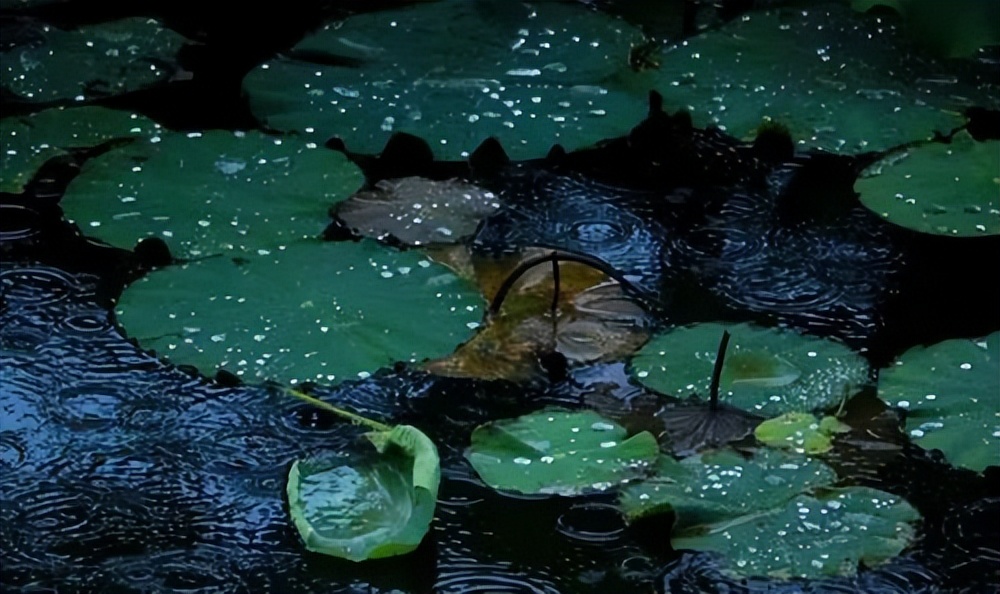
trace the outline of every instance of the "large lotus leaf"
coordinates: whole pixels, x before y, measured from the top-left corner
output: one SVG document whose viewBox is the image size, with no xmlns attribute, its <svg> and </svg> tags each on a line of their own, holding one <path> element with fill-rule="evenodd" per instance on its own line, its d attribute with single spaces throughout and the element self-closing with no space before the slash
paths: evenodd
<svg viewBox="0 0 1000 594">
<path fill-rule="evenodd" d="M 588 410 L 571 412 L 548 409 L 513 419 L 492 422 L 475 428 L 466 456 L 484 482 L 495 489 L 515 491 L 526 494 L 554 494 L 572 496 L 592 491 L 602 491 L 642 475 L 658 457 L 658 445 L 653 435 L 645 431 L 626 438 L 626 429 Z"/>
<path fill-rule="evenodd" d="M 768 446 L 790 449 L 798 453 L 819 454 L 832 450 L 833 435 L 846 432 L 851 429 L 830 415 L 819 420 L 811 413 L 797 413 L 793 412 L 762 422 L 754 431 L 756 438 Z"/>
<path fill-rule="evenodd" d="M 359 457 L 331 456 L 293 463 L 288 478 L 287 491 L 291 516 L 308 550 L 356 561 L 407 554 L 418 546 L 426 533 L 433 518 L 440 479 L 440 462 L 436 446 L 427 436 L 412 426 L 402 425 L 370 436 L 378 451 L 378 456 Z"/>
<path fill-rule="evenodd" d="M 1000 141 L 977 142 L 967 133 L 961 132 L 948 144 L 933 143 L 912 149 L 902 157 L 895 155 L 871 168 L 854 184 L 861 200 L 866 206 L 896 224 L 928 233 L 959 236 L 995 235 L 1000 233 Z"/>
<path fill-rule="evenodd" d="M 953 464 L 980 471 L 991 465 L 1000 465 L 1000 331 L 980 340 L 949 340 L 927 347 L 916 347 L 904 353 L 895 364 L 881 372 L 879 382 L 879 396 L 893 405 L 907 410 L 906 427 L 914 441 L 924 448 L 941 450 Z"/>
<path fill-rule="evenodd" d="M 0 191 L 18 193 L 44 162 L 53 157 L 66 153 L 68 149 L 90 147 L 115 138 L 128 138 L 143 139 L 158 138 L 160 125 L 148 119 L 135 114 L 100 107 L 86 106 L 85 107 L 49 109 L 26 116 L 3 118 L 0 124 Z"/>
<path fill-rule="evenodd" d="M 685 398 L 694 392 L 706 400 L 719 341 L 724 329 L 732 334 L 720 381 L 720 400 L 760 415 L 774 416 L 787 412 L 802 412 L 828 408 L 855 393 L 867 381 L 868 365 L 862 357 L 841 343 L 802 335 L 789 330 L 761 328 L 750 324 L 726 325 L 714 323 L 703 323 L 671 330 L 648 342 L 632 361 L 632 371 L 641 383 L 666 394 Z"/>
<path fill-rule="evenodd" d="M 443 158 L 457 158 L 469 154 L 485 137 L 498 137 L 512 157 L 535 157 L 556 142 L 571 149 L 626 130 L 635 120 L 635 102 L 629 95 L 610 88 L 604 80 L 626 66 L 630 44 L 642 38 L 641 33 L 622 21 L 571 3 L 494 3 L 443 1 L 354 16 L 331 24 L 301 42 L 287 57 L 273 60 L 252 71 L 243 82 L 255 115 L 277 129 L 298 131 L 322 139 L 339 134 L 352 151 L 378 153 L 394 131 L 406 131 L 427 138 Z"/>
<path fill-rule="evenodd" d="M 915 532 L 912 524 L 920 519 L 918 512 L 900 497 L 868 487 L 850 487 L 841 489 L 822 490 L 815 495 L 801 494 L 772 509 L 733 519 L 722 519 L 672 538 L 673 547 L 717 551 L 726 555 L 728 573 L 747 576 L 766 576 L 780 578 L 814 578 L 826 576 L 855 576 L 860 565 L 874 567 L 897 555 L 914 540 Z"/>
<path fill-rule="evenodd" d="M 250 258 L 213 257 L 160 269 L 130 285 L 123 293 L 117 310 L 118 318 L 128 334 L 177 363 L 193 364 L 207 374 L 220 367 L 247 379 L 289 381 L 333 381 L 369 372 L 398 360 L 415 360 L 445 354 L 466 338 L 481 317 L 481 298 L 473 287 L 414 252 L 395 252 L 366 239 L 359 243 L 330 243 L 302 241 Z"/>
<path fill-rule="evenodd" d="M 186 39 L 152 19 L 136 17 L 117 21 L 84 26 L 71 30 L 61 30 L 47 24 L 42 26 L 35 42 L 19 46 L 3 53 L 0 84 L 19 96 L 33 101 L 82 100 L 124 93 L 165 81 L 174 73 L 174 57 Z"/>
<path fill-rule="evenodd" d="M 800 7 L 754 12 L 720 29 L 703 33 L 669 49 L 662 57 L 660 70 L 644 73 L 643 84 L 663 91 L 666 106 L 690 109 L 697 123 L 717 122 L 735 136 L 748 136 L 767 118 L 787 124 L 794 138 L 807 146 L 846 152 L 883 149 L 928 136 L 935 130 L 949 130 L 964 123 L 959 114 L 970 102 L 996 108 L 1000 99 L 995 75 L 975 64 L 948 62 L 932 57 L 899 32 L 891 24 L 866 15 L 854 13 L 848 6 L 829 3 L 806 9 Z"/>
<path fill-rule="evenodd" d="M 86 231 L 118 247 L 130 248 L 141 238 L 153 235 L 163 238 L 176 256 L 195 257 L 225 253 L 254 254 L 274 249 L 302 238 L 318 236 L 328 222 L 327 213 L 330 203 L 346 197 L 363 183 L 362 173 L 341 154 L 292 140 L 269 137 L 257 131 L 246 132 L 210 131 L 203 133 L 165 134 L 148 142 L 138 142 L 87 162 L 80 176 L 71 183 L 61 203 L 68 217 Z"/>
<path fill-rule="evenodd" d="M 473 234 L 480 222 L 499 208 L 498 198 L 494 193 L 464 181 L 455 179 L 440 181 L 417 177 L 400 178 L 376 182 L 374 188 L 362 190 L 336 205 L 335 215 L 362 235 L 381 239 L 389 235 L 407 245 L 449 244 L 456 243 Z"/>
<path fill-rule="evenodd" d="M 621 493 L 620 504 L 627 517 L 634 519 L 671 510 L 675 513 L 674 533 L 689 532 L 697 527 L 749 517 L 780 506 L 806 490 L 831 484 L 837 477 L 832 469 L 815 459 L 778 450 L 760 449 L 749 459 L 729 449 L 688 457 L 679 462 L 667 457 L 660 458 L 655 475 L 645 481 L 627 486 Z"/>
</svg>

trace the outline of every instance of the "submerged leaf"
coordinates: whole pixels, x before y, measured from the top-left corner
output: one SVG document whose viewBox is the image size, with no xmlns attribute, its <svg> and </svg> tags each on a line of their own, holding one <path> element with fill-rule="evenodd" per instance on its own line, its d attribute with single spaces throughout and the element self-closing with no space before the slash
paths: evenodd
<svg viewBox="0 0 1000 594">
<path fill-rule="evenodd" d="M 333 381 L 368 373 L 397 361 L 418 360 L 447 353 L 470 334 L 481 318 L 481 298 L 472 286 L 414 252 L 395 252 L 367 239 L 359 243 L 298 242 L 246 259 L 216 257 L 157 270 L 126 288 L 117 307 L 118 319 L 129 335 L 176 362 L 194 365 L 209 375 L 222 368 L 247 380 L 306 381 Z"/>
<path fill-rule="evenodd" d="M 912 149 L 901 157 L 895 155 L 869 168 L 866 175 L 857 180 L 855 187 L 863 204 L 893 223 L 923 232 L 953 236 L 1000 235 L 1000 141 L 977 142 L 966 132 L 959 132 L 949 144 L 932 143 Z"/>
<path fill-rule="evenodd" d="M 683 397 L 694 393 L 707 400 L 718 338 L 726 328 L 732 333 L 732 342 L 724 365 L 720 383 L 720 401 L 760 415 L 771 416 L 793 411 L 804 412 L 831 407 L 853 394 L 867 382 L 868 364 L 863 358 L 843 344 L 829 340 L 801 335 L 789 330 L 763 328 L 748 324 L 728 325 L 705 323 L 671 330 L 651 340 L 632 360 L 632 372 L 643 384 L 666 394 Z"/>
<path fill-rule="evenodd" d="M 819 454 L 829 451 L 832 447 L 832 439 L 835 434 L 851 430 L 846 426 L 839 422 L 835 417 L 827 416 L 818 421 L 814 415 L 807 413 L 797 413 L 793 412 L 762 422 L 754 431 L 756 437 L 763 443 L 770 446 L 790 449 L 798 453 L 813 454 Z"/>
<path fill-rule="evenodd" d="M 672 453 L 677 456 L 686 456 L 705 449 L 719 447 L 746 438 L 763 419 L 742 409 L 720 403 L 715 409 L 707 402 L 692 398 L 679 404 L 665 406 L 656 413 L 656 418 L 660 420 L 665 434 L 669 437 Z"/>
<path fill-rule="evenodd" d="M 658 456 L 658 446 L 654 437 L 646 431 L 626 438 L 626 429 L 592 411 L 571 412 L 556 410 L 543 410 L 519 418 L 492 422 L 479 427 L 473 432 L 467 458 L 485 483 L 494 488 L 528 494 L 553 494 L 571 496 L 591 491 L 602 491 L 642 475 L 645 470 Z"/>
<path fill-rule="evenodd" d="M 294 462 L 289 473 L 287 491 L 291 516 L 308 550 L 356 561 L 406 554 L 418 546 L 426 533 L 433 517 L 440 480 L 440 460 L 435 445 L 427 436 L 412 426 L 400 425 L 388 431 L 369 434 L 379 456 L 355 457 L 335 456 Z"/>
<path fill-rule="evenodd" d="M 981 340 L 949 340 L 927 347 L 916 347 L 904 353 L 895 364 L 881 372 L 879 382 L 879 396 L 890 404 L 906 411 L 906 428 L 914 442 L 924 448 L 941 450 L 953 464 L 980 471 L 991 465 L 1000 465 L 1000 332 L 996 332 Z"/>
</svg>

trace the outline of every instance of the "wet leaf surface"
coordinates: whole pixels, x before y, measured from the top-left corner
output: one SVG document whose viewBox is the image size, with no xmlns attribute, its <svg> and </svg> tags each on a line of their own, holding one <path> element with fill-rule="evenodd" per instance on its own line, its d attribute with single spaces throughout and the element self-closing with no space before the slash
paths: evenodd
<svg viewBox="0 0 1000 594">
<path fill-rule="evenodd" d="M 640 476 L 659 454 L 655 437 L 645 432 L 628 437 L 624 428 L 590 411 L 569 412 L 558 410 L 543 410 L 516 419 L 497 421 L 479 427 L 472 433 L 471 444 L 466 456 L 484 482 L 495 489 L 513 491 L 525 494 L 552 494 L 570 496 L 609 489 L 621 483 Z"/>
<path fill-rule="evenodd" d="M 904 353 L 894 365 L 881 371 L 879 383 L 879 397 L 905 411 L 906 428 L 911 438 L 923 448 L 942 450 L 953 464 L 980 471 L 991 465 L 1000 465 L 1000 413 L 997 396 L 1000 391 L 1000 333 L 994 333 L 980 340 L 952 340 L 925 347 L 917 347 Z"/>
<path fill-rule="evenodd" d="M 836 405 L 853 394 L 867 382 L 868 366 L 864 359 L 840 343 L 801 335 L 787 330 L 767 329 L 745 324 L 727 326 L 713 323 L 706 323 L 671 330 L 651 340 L 632 360 L 632 371 L 640 382 L 663 393 L 680 397 L 696 394 L 706 400 L 719 337 L 726 328 L 732 333 L 732 340 L 722 373 L 720 388 L 720 401 L 760 415 L 773 416 L 786 412 L 825 409 Z"/>
<path fill-rule="evenodd" d="M 417 360 L 450 352 L 481 320 L 481 299 L 473 288 L 419 254 L 394 252 L 367 240 L 361 243 L 298 242 L 248 259 L 217 257 L 163 268 L 127 287 L 115 312 L 127 334 L 176 363 L 194 365 L 209 376 L 221 368 L 249 381 L 338 381 L 377 370 L 398 361 Z M 275 290 L 259 290 L 264 278 Z"/>
<path fill-rule="evenodd" d="M 828 452 L 832 447 L 833 438 L 836 434 L 851 432 L 850 428 L 831 416 L 827 416 L 820 419 L 809 413 L 787 413 L 778 417 L 764 421 L 754 431 L 755 437 L 764 444 L 774 447 L 789 449 L 797 453 L 813 455 Z"/>
</svg>

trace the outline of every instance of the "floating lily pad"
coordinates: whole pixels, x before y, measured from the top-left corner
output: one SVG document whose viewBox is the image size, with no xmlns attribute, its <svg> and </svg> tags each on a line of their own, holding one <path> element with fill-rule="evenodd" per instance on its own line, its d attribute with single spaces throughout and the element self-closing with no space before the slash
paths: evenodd
<svg viewBox="0 0 1000 594">
<path fill-rule="evenodd" d="M 729 325 L 705 323 L 671 330 L 651 340 L 632 360 L 632 373 L 645 385 L 666 394 L 684 398 L 694 393 L 707 400 L 719 338 L 726 329 L 733 335 L 720 380 L 720 401 L 761 415 L 774 416 L 787 412 L 804 412 L 828 408 L 851 396 L 867 382 L 868 364 L 862 357 L 841 343 L 802 335 L 789 330 L 760 328 L 749 324 Z"/>
<path fill-rule="evenodd" d="M 159 136 L 160 125 L 142 116 L 100 107 L 87 107 L 49 109 L 26 116 L 3 118 L 0 122 L 0 191 L 18 193 L 44 162 L 73 148 L 91 147 L 116 138 L 150 139 Z"/>
<path fill-rule="evenodd" d="M 163 238 L 177 257 L 197 257 L 223 253 L 252 254 L 275 249 L 301 238 L 319 236 L 328 221 L 326 213 L 331 203 L 345 198 L 363 183 L 362 173 L 341 154 L 291 140 L 270 137 L 256 131 L 246 132 L 213 131 L 187 134 L 168 133 L 147 142 L 141 141 L 87 162 L 80 176 L 70 185 L 61 203 L 67 216 L 87 233 L 126 250 L 146 236 Z"/>
<path fill-rule="evenodd" d="M 884 149 L 930 135 L 935 130 L 949 130 L 964 123 L 959 114 L 970 102 L 996 108 L 999 95 L 995 75 L 972 64 L 961 64 L 934 58 L 889 23 L 852 11 L 849 6 L 829 2 L 819 6 L 781 8 L 769 11 L 756 11 L 721 28 L 698 35 L 668 49 L 660 58 L 661 67 L 642 78 L 646 88 L 654 87 L 663 92 L 666 106 L 689 109 L 698 124 L 716 122 L 738 137 L 750 136 L 765 118 L 787 124 L 793 138 L 811 147 L 848 152 Z"/>
<path fill-rule="evenodd" d="M 445 354 L 466 339 L 481 318 L 481 298 L 475 288 L 416 253 L 391 251 L 369 240 L 358 243 L 325 243 L 307 240 L 246 258 L 215 257 L 159 269 L 126 288 L 117 309 L 118 319 L 128 334 L 178 364 L 192 364 L 208 375 L 221 368 L 249 380 L 305 381 L 333 381 L 368 373 L 399 360 L 416 360 Z"/>
<path fill-rule="evenodd" d="M 912 35 L 941 55 L 951 57 L 968 57 L 984 46 L 1000 44 L 1000 5 L 990 0 L 955 0 L 946 3 L 921 0 L 851 0 L 851 6 L 856 10 L 864 12 L 878 6 L 891 8 L 906 18 Z"/>
<path fill-rule="evenodd" d="M 519 418 L 492 422 L 476 428 L 471 436 L 471 446 L 465 455 L 484 482 L 495 489 L 515 491 L 526 494 L 552 494 L 572 496 L 592 491 L 603 491 L 626 481 L 639 477 L 658 457 L 658 446 L 655 438 L 646 431 L 626 438 L 626 429 L 592 411 L 571 412 L 556 410 L 543 410 Z"/>
<path fill-rule="evenodd" d="M 62 30 L 50 25 L 42 25 L 39 36 L 42 42 L 18 47 L 4 54 L 3 65 L 0 69 L 0 84 L 19 96 L 32 101 L 81 100 L 119 94 L 167 81 L 175 70 L 175 56 L 186 39 L 153 19 L 136 17 L 117 21 L 84 26 L 71 30 Z"/>
<path fill-rule="evenodd" d="M 822 490 L 815 495 L 801 494 L 773 509 L 740 518 L 720 520 L 672 538 L 673 547 L 718 551 L 726 556 L 729 573 L 782 578 L 814 578 L 826 576 L 855 576 L 860 566 L 874 567 L 897 555 L 915 540 L 915 530 L 912 524 L 920 519 L 919 513 L 901 497 L 866 487 L 849 488 Z"/>
<path fill-rule="evenodd" d="M 828 489 L 837 476 L 830 468 L 816 459 L 764 448 L 749 458 L 725 450 L 677 461 L 665 458 L 659 463 L 657 474 L 646 481 L 625 487 L 621 496 L 621 506 L 631 520 L 656 513 L 673 511 L 675 519 L 671 540 L 674 549 L 714 550 L 724 554 L 729 572 L 744 576 L 767 576 L 781 578 L 856 574 L 859 561 L 870 567 L 898 554 L 915 537 L 911 523 L 919 519 L 917 512 L 899 497 L 870 488 Z"/>
<path fill-rule="evenodd" d="M 940 449 L 953 464 L 980 471 L 991 465 L 1000 465 L 1000 333 L 994 333 L 982 340 L 949 340 L 927 347 L 916 347 L 904 353 L 895 364 L 880 373 L 879 396 L 892 405 L 907 410 L 906 427 L 913 441 L 926 449 Z"/>
<path fill-rule="evenodd" d="M 763 422 L 754 431 L 756 438 L 766 445 L 793 450 L 797 453 L 818 454 L 829 451 L 832 447 L 833 435 L 851 430 L 847 426 L 839 422 L 835 417 L 827 416 L 818 421 L 813 414 L 791 412 Z"/>
<path fill-rule="evenodd" d="M 664 455 L 658 463 L 656 472 L 650 479 L 625 487 L 619 499 L 623 510 L 631 520 L 671 510 L 676 514 L 674 533 L 687 531 L 695 527 L 755 514 L 779 506 L 808 489 L 831 484 L 837 478 L 832 469 L 816 459 L 776 450 L 761 449 L 750 459 L 730 450 L 722 450 L 689 457 L 678 462 Z"/>
<path fill-rule="evenodd" d="M 912 149 L 902 157 L 896 155 L 871 167 L 854 185 L 863 204 L 892 222 L 915 230 L 943 235 L 972 236 L 1000 234 L 1000 141 L 978 142 L 962 131 L 948 144 L 933 143 Z"/>
<path fill-rule="evenodd" d="M 337 204 L 333 214 L 362 235 L 381 239 L 390 235 L 397 240 L 411 246 L 457 243 L 474 232 L 481 220 L 499 209 L 498 199 L 492 192 L 457 179 L 438 181 L 417 177 L 378 181 L 374 188 L 357 192 L 347 200 Z"/>
<path fill-rule="evenodd" d="M 332 135 L 340 135 L 352 151 L 378 153 L 394 131 L 407 131 L 429 139 L 443 158 L 458 158 L 471 152 L 485 137 L 498 137 L 512 157 L 535 157 L 557 141 L 571 149 L 627 130 L 635 117 L 633 99 L 605 85 L 605 79 L 627 67 L 630 44 L 642 38 L 641 32 L 620 20 L 570 3 L 523 3 L 431 2 L 356 16 L 329 25 L 302 41 L 287 57 L 275 59 L 252 71 L 243 82 L 255 115 L 274 128 L 312 134 L 321 141 Z"/>
<path fill-rule="evenodd" d="M 400 425 L 389 430 L 368 435 L 378 450 L 378 456 L 331 456 L 294 462 L 288 476 L 287 491 L 291 516 L 308 550 L 356 561 L 406 554 L 417 548 L 426 533 L 433 518 L 440 479 L 440 460 L 435 445 L 427 436 L 412 426 Z"/>
</svg>

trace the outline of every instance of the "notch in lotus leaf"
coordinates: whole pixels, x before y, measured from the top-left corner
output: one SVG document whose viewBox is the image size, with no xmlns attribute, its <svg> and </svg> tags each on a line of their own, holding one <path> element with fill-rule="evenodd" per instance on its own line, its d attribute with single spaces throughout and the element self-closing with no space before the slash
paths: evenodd
<svg viewBox="0 0 1000 594">
<path fill-rule="evenodd" d="M 335 407 L 298 391 L 289 390 L 290 394 L 344 418 L 372 429 L 366 436 L 375 447 L 375 451 L 352 454 L 329 454 L 294 462 L 289 473 L 287 487 L 290 515 L 307 548 L 312 551 L 354 561 L 361 561 L 406 554 L 417 548 L 427 532 L 434 515 L 440 479 L 440 460 L 435 444 L 418 429 L 408 425 L 388 426 Z"/>
</svg>

